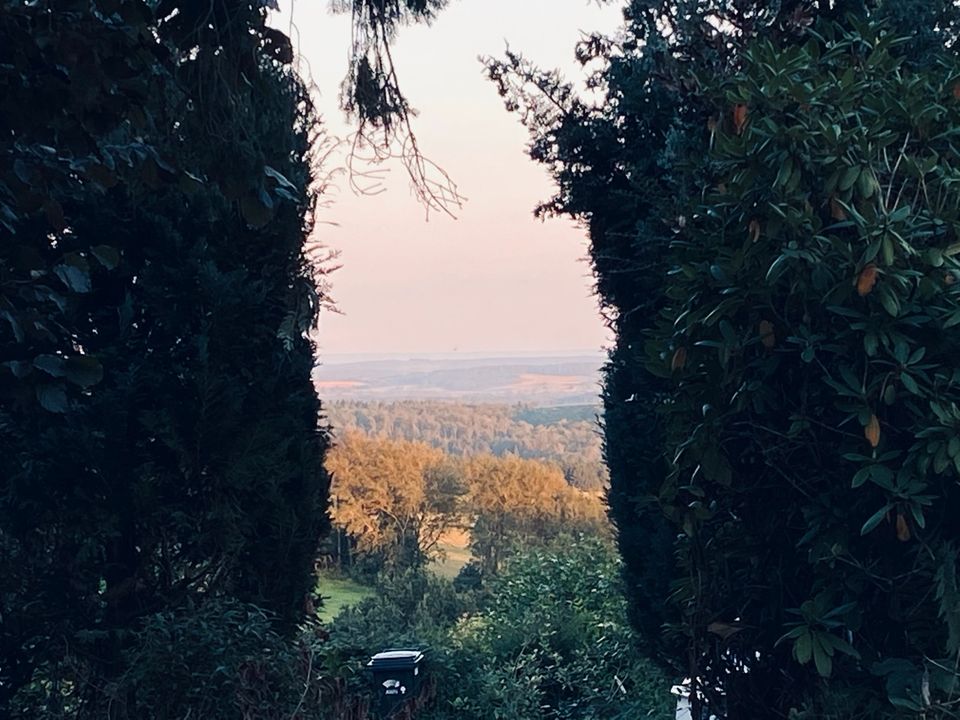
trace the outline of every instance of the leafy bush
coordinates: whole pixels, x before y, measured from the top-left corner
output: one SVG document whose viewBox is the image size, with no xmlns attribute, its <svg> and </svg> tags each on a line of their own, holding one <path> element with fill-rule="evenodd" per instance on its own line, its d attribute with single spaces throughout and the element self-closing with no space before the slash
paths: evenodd
<svg viewBox="0 0 960 720">
<path fill-rule="evenodd" d="M 546 718 L 588 720 L 594 718 L 673 717 L 670 681 L 648 663 L 626 623 L 625 602 L 619 580 L 619 564 L 612 546 L 598 539 L 577 537 L 561 540 L 548 547 L 522 552 L 507 563 L 502 574 L 480 592 L 455 591 L 451 583 L 417 571 L 382 582 L 377 596 L 344 611 L 331 625 L 325 655 L 329 685 L 340 711 L 361 718 L 369 702 L 369 679 L 361 669 L 371 653 L 390 647 L 428 647 L 429 691 L 433 699 L 417 715 L 427 720 L 462 720 L 498 718 L 517 720 Z"/>
<path fill-rule="evenodd" d="M 957 568 L 960 452 L 956 322 L 960 321 L 956 128 L 960 96 L 956 50 L 960 15 L 958 3 L 899 0 L 776 3 L 716 0 L 632 0 L 619 38 L 588 37 L 577 50 L 581 61 L 603 63 L 591 81 L 604 95 L 598 104 L 580 100 L 574 88 L 511 53 L 488 72 L 531 131 L 531 156 L 551 169 L 559 192 L 539 210 L 570 215 L 588 225 L 598 290 L 618 340 L 605 373 L 605 451 L 611 475 L 610 508 L 624 559 L 632 619 L 661 664 L 702 682 L 701 693 L 714 713 L 732 718 L 786 716 L 800 708 L 810 717 L 953 717 L 960 643 Z"/>
<path fill-rule="evenodd" d="M 17 717 L 48 720 L 72 719 L 80 711 L 117 720 L 180 720 L 184 718 L 203 718 L 207 720 L 234 720 L 242 717 L 269 720 L 316 717 L 321 702 L 317 635 L 308 629 L 297 641 L 282 637 L 274 630 L 275 620 L 259 608 L 233 600 L 211 600 L 199 606 L 190 605 L 146 617 L 142 628 L 127 637 L 119 665 L 123 671 L 105 681 L 90 674 L 83 663 L 68 655 L 54 673 L 42 668 L 41 676 L 59 678 L 58 682 L 37 681 L 18 696 Z M 111 632 L 93 632 L 86 642 L 112 642 Z"/>
<path fill-rule="evenodd" d="M 116 717 L 172 720 L 176 718 L 199 717 L 211 720 L 245 717 L 261 720 L 281 719 L 288 720 L 318 698 L 310 695 L 311 682 L 318 677 L 314 663 L 315 646 L 282 638 L 274 631 L 271 619 L 259 608 L 231 601 L 224 601 L 152 616 L 136 635 L 128 654 L 128 669 L 114 686 L 112 706 Z"/>
<path fill-rule="evenodd" d="M 906 42 L 880 23 L 851 20 L 846 28 L 823 22 L 804 44 L 785 49 L 765 40 L 748 46 L 739 72 L 726 79 L 698 78 L 714 103 L 712 130 L 714 177 L 677 232 L 672 254 L 676 265 L 662 320 L 648 344 L 648 369 L 672 380 L 670 396 L 661 408 L 672 469 L 660 491 L 661 508 L 678 529 L 674 616 L 677 642 L 693 663 L 689 674 L 725 691 L 713 704 L 753 713 L 808 705 L 821 712 L 848 696 L 846 717 L 882 717 L 924 712 L 930 717 L 951 716 L 960 638 L 956 577 L 960 503 L 960 374 L 955 326 L 960 320 L 956 126 L 960 125 L 960 65 L 944 52 L 928 65 L 911 67 L 901 50 Z"/>
<path fill-rule="evenodd" d="M 375 587 L 376 595 L 342 611 L 329 627 L 328 655 L 332 652 L 360 657 L 368 652 L 406 644 L 424 644 L 437 639 L 439 633 L 446 631 L 468 607 L 463 597 L 454 590 L 451 582 L 419 569 L 410 569 L 405 572 L 390 576 L 381 576 Z"/>
<path fill-rule="evenodd" d="M 461 614 L 469 610 L 471 604 L 464 594 L 457 593 L 449 581 L 418 568 L 412 568 L 403 572 L 380 575 L 374 587 L 376 594 L 351 607 L 345 608 L 329 625 L 323 646 L 324 679 L 320 689 L 328 698 L 322 717 L 338 720 L 345 718 L 365 718 L 371 698 L 370 679 L 363 668 L 373 653 L 391 648 L 410 647 L 431 649 L 430 661 L 433 668 L 436 651 L 442 653 L 449 632 Z"/>
<path fill-rule="evenodd" d="M 288 38 L 266 25 L 264 2 L 218 3 L 217 11 L 197 2 L 104 2 L 30 3 L 2 0 L 0 4 L 0 129 L 0 505 L 0 572 L 6 580 L 0 601 L 0 717 L 19 691 L 35 684 L 66 687 L 58 673 L 65 654 L 104 676 L 87 687 L 104 687 L 120 675 L 124 645 L 152 614 L 225 594 L 269 610 L 286 633 L 295 634 L 310 587 L 317 539 L 327 531 L 327 478 L 320 465 L 327 442 L 317 423 L 320 406 L 309 376 L 315 362 L 310 331 L 323 298 L 322 269 L 307 258 L 318 250 L 307 241 L 319 192 L 317 155 L 322 135 L 307 87 L 290 65 Z"/>
<path fill-rule="evenodd" d="M 566 718 L 584 720 L 592 718 L 673 717 L 674 701 L 669 692 L 670 682 L 646 660 L 626 620 L 626 605 L 620 582 L 620 567 L 612 546 L 598 539 L 581 537 L 559 540 L 551 546 L 523 552 L 509 561 L 501 576 L 492 583 L 487 606 L 479 613 L 459 623 L 452 636 L 452 650 L 448 658 L 456 675 L 456 682 L 444 681 L 441 688 L 447 697 L 440 697 L 463 718 Z"/>
</svg>

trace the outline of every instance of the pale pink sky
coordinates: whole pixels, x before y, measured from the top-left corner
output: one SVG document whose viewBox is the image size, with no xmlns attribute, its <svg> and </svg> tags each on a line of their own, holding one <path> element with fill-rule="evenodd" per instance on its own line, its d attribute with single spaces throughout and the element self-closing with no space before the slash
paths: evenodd
<svg viewBox="0 0 960 720">
<path fill-rule="evenodd" d="M 592 293 L 584 232 L 566 220 L 536 221 L 531 210 L 553 191 L 546 173 L 525 156 L 527 136 L 516 117 L 506 113 L 492 83 L 485 79 L 477 56 L 501 54 L 507 42 L 539 64 L 579 78 L 572 53 L 581 31 L 613 31 L 620 23 L 620 10 L 577 0 L 453 0 L 431 27 L 403 27 L 393 51 L 403 90 L 419 114 L 414 125 L 423 151 L 447 171 L 467 199 L 456 220 L 434 213 L 426 222 L 401 166 L 392 167 L 381 194 L 371 197 L 356 196 L 342 177 L 321 220 L 338 224 L 318 226 L 324 243 L 341 251 L 342 268 L 333 275 L 333 296 L 344 315 L 325 314 L 321 321 L 321 354 L 596 350 L 609 342 Z M 339 82 L 345 70 L 350 36 L 348 17 L 329 15 L 326 0 L 297 0 L 294 5 L 295 39 L 322 94 L 321 109 L 331 132 L 345 137 L 351 129 L 336 107 Z M 287 30 L 291 0 L 284 1 L 275 24 Z"/>
</svg>

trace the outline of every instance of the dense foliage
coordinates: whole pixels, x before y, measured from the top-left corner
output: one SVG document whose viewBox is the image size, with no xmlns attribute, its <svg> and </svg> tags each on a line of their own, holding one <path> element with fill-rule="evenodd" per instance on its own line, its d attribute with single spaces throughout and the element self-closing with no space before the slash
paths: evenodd
<svg viewBox="0 0 960 720">
<path fill-rule="evenodd" d="M 589 225 L 597 282 L 618 339 L 605 375 L 606 454 L 611 474 L 610 510 L 617 527 L 635 623 L 677 678 L 691 677 L 713 712 L 728 717 L 786 716 L 793 709 L 818 717 L 865 717 L 917 713 L 952 717 L 957 622 L 956 555 L 957 451 L 955 347 L 949 331 L 957 310 L 954 288 L 956 71 L 952 53 L 958 9 L 951 3 L 755 3 L 628 2 L 623 39 L 591 38 L 580 47 L 581 58 L 605 63 L 594 81 L 605 102 L 591 107 L 554 75 L 538 71 L 516 55 L 490 65 L 490 74 L 533 132 L 532 156 L 553 168 L 560 193 L 541 210 L 574 215 Z"/>
<path fill-rule="evenodd" d="M 552 462 L 560 466 L 569 483 L 582 490 L 598 490 L 606 484 L 606 474 L 601 455 L 601 441 L 597 426 L 597 408 L 586 406 L 537 407 L 520 405 L 514 406 L 491 404 L 469 405 L 452 402 L 413 401 L 389 402 L 334 401 L 327 404 L 326 412 L 334 434 L 357 431 L 373 436 L 425 443 L 457 456 L 484 454 L 503 455 L 512 454 L 525 458 Z"/>
<path fill-rule="evenodd" d="M 0 6 L 0 505 L 0 713 L 34 716 L 46 696 L 49 712 L 82 713 L 107 705 L 134 718 L 159 709 L 147 695 L 112 696 L 141 640 L 164 619 L 186 628 L 204 614 L 204 602 L 223 595 L 267 613 L 275 631 L 291 633 L 307 609 L 317 544 L 326 529 L 327 477 L 321 465 L 327 437 L 318 426 L 319 404 L 309 379 L 314 357 L 311 336 L 323 297 L 323 250 L 307 243 L 320 184 L 315 174 L 322 135 L 304 82 L 293 70 L 291 40 L 267 24 L 265 0 L 197 2 L 122 0 L 69 0 L 33 3 L 6 0 Z M 407 114 L 407 103 L 380 102 L 399 93 L 387 43 L 399 22 L 429 19 L 438 2 L 372 3 L 357 1 L 347 6 L 372 42 L 356 46 L 344 101 L 365 121 L 384 127 Z M 379 62 L 390 71 L 371 85 L 361 70 Z"/>
<path fill-rule="evenodd" d="M 343 612 L 330 626 L 326 668 L 340 717 L 366 717 L 368 679 L 356 671 L 372 648 L 429 646 L 430 701 L 416 715 L 427 720 L 498 718 L 513 720 L 674 717 L 674 702 L 667 680 L 644 658 L 625 619 L 618 564 L 613 548 L 605 542 L 568 536 L 545 548 L 527 551 L 511 559 L 501 576 L 482 593 L 454 594 L 447 583 L 434 579 L 397 578 L 382 586 L 377 596 Z"/>
<path fill-rule="evenodd" d="M 151 720 L 178 720 L 191 717 L 230 720 L 239 717 L 267 720 L 314 717 L 324 703 L 317 680 L 320 664 L 317 656 L 321 639 L 313 633 L 303 633 L 294 640 L 277 635 L 273 619 L 257 607 L 219 598 L 196 606 L 190 604 L 147 617 L 124 646 L 124 671 L 97 692 L 103 698 L 104 715 L 113 718 L 145 718 Z M 30 718 L 63 718 L 89 715 L 90 698 L 76 692 L 71 684 L 54 679 L 49 683 L 35 683 L 21 693 L 20 702 L 30 707 Z M 76 660 L 68 655 L 59 662 L 77 673 Z"/>
<path fill-rule="evenodd" d="M 325 703 L 318 683 L 321 651 L 320 638 L 310 632 L 302 633 L 293 640 L 278 634 L 273 619 L 255 606 L 225 600 L 206 603 L 198 607 L 188 606 L 150 616 L 133 637 L 126 651 L 126 670 L 111 689 L 111 717 L 149 718 L 159 720 L 177 720 L 190 717 L 217 718 L 255 718 L 259 720 L 286 720 L 316 716 Z M 137 702 L 131 708 L 130 698 Z"/>
<path fill-rule="evenodd" d="M 123 671 L 125 649 L 144 616 L 222 593 L 266 608 L 289 631 L 302 617 L 317 541 L 325 529 L 326 478 L 321 463 L 325 440 L 317 425 L 319 404 L 308 380 L 314 357 L 308 336 L 320 299 L 304 251 L 315 195 L 312 161 L 315 117 L 302 83 L 289 68 L 289 42 L 267 26 L 259 5 L 217 6 L 211 16 L 194 5 L 154 7 L 132 2 L 98 10 L 88 3 L 28 4 L 13 2 L 0 13 L 5 94 L 3 155 L 2 306 L 0 543 L 4 578 L 0 697 L 5 705 L 24 686 L 74 684 L 76 698 L 96 704 L 109 700 L 91 691 Z"/>
<path fill-rule="evenodd" d="M 664 415 L 674 466 L 662 490 L 663 506 L 684 533 L 681 562 L 687 577 L 676 586 L 684 627 L 695 629 L 689 643 L 704 647 L 705 675 L 739 699 L 749 693 L 758 706 L 796 706 L 817 684 L 811 672 L 785 664 L 787 651 L 822 676 L 835 676 L 830 703 L 845 693 L 864 718 L 881 716 L 876 690 L 886 682 L 889 700 L 903 709 L 948 714 L 960 642 L 960 611 L 956 581 L 960 455 L 960 370 L 952 327 L 960 321 L 956 250 L 959 207 L 953 139 L 960 115 L 955 89 L 960 69 L 945 53 L 934 66 L 910 69 L 897 50 L 899 37 L 872 24 L 846 30 L 822 24 L 822 35 L 786 51 L 762 42 L 748 48 L 741 71 L 715 88 L 716 108 L 734 114 L 714 134 L 717 189 L 708 189 L 702 210 L 677 235 L 671 299 L 649 347 L 651 368 L 672 366 L 675 384 Z M 717 623 L 740 630 L 723 643 L 706 636 Z M 767 697 L 756 697 L 758 676 L 766 685 Z M 810 712 L 826 710 L 814 699 Z"/>
<path fill-rule="evenodd" d="M 496 574 L 506 558 L 519 551 L 546 543 L 558 534 L 580 532 L 606 536 L 608 528 L 599 495 L 578 490 L 567 485 L 562 474 L 550 465 L 509 455 L 502 458 L 482 455 L 470 459 L 465 465 L 468 493 L 465 499 L 464 510 L 472 521 L 470 528 L 471 550 L 481 573 Z"/>
<path fill-rule="evenodd" d="M 456 529 L 469 531 L 471 550 L 481 572 L 496 574 L 502 560 L 523 547 L 544 543 L 559 531 L 583 530 L 603 535 L 605 524 L 599 495 L 578 490 L 568 485 L 558 467 L 508 454 L 502 458 L 490 455 L 450 456 L 423 443 L 391 440 L 355 432 L 344 433 L 328 454 L 325 465 L 331 476 L 332 520 L 347 535 L 347 544 L 337 548 L 339 566 L 360 561 L 365 574 L 382 568 L 389 571 L 420 566 L 439 555 L 444 534 Z"/>
<path fill-rule="evenodd" d="M 443 453 L 424 444 L 378 440 L 355 433 L 344 435 L 327 457 L 326 466 L 333 479 L 333 521 L 348 534 L 355 552 L 378 556 L 380 564 L 395 568 L 420 566 L 433 555 L 444 531 L 459 524 L 461 512 L 458 501 L 466 490 L 458 473 L 446 470 Z"/>
</svg>

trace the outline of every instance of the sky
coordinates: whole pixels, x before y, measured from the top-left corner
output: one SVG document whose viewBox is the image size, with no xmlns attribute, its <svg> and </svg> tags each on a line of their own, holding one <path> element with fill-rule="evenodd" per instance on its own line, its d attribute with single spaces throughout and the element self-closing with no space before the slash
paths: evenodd
<svg viewBox="0 0 960 720">
<path fill-rule="evenodd" d="M 583 31 L 613 32 L 621 22 L 619 9 L 582 0 L 453 0 L 431 26 L 402 27 L 393 52 L 402 90 L 418 113 L 413 126 L 423 152 L 449 174 L 467 200 L 454 219 L 435 213 L 426 218 L 401 165 L 391 165 L 378 195 L 356 195 L 343 175 L 335 178 L 317 229 L 323 243 L 339 251 L 341 268 L 332 275 L 332 295 L 341 313 L 321 316 L 320 355 L 381 354 L 596 351 L 610 343 L 593 294 L 585 232 L 568 219 L 535 220 L 532 209 L 553 192 L 547 173 L 526 157 L 527 134 L 515 116 L 506 112 L 493 84 L 485 79 L 479 55 L 501 55 L 508 44 L 544 68 L 558 68 L 573 80 L 581 76 L 574 60 L 574 47 Z M 330 134 L 346 138 L 352 129 L 337 106 L 339 84 L 346 70 L 350 38 L 349 17 L 330 15 L 327 0 L 283 0 L 274 24 L 288 31 L 292 3 L 294 39 L 321 94 L 319 105 Z M 334 156 L 327 169 L 343 162 L 342 156 Z"/>
</svg>

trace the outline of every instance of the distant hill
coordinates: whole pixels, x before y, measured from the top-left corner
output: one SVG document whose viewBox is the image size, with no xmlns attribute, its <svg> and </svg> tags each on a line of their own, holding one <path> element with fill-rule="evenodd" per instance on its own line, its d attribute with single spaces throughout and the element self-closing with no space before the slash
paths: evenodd
<svg viewBox="0 0 960 720">
<path fill-rule="evenodd" d="M 314 372 L 314 381 L 321 398 L 329 400 L 450 400 L 468 402 L 524 403 L 543 406 L 573 404 L 592 405 L 598 401 L 600 376 L 603 356 L 582 354 L 566 356 L 509 356 L 493 357 L 471 356 L 460 357 L 452 356 L 412 358 L 339 359 L 329 358 Z"/>
</svg>

